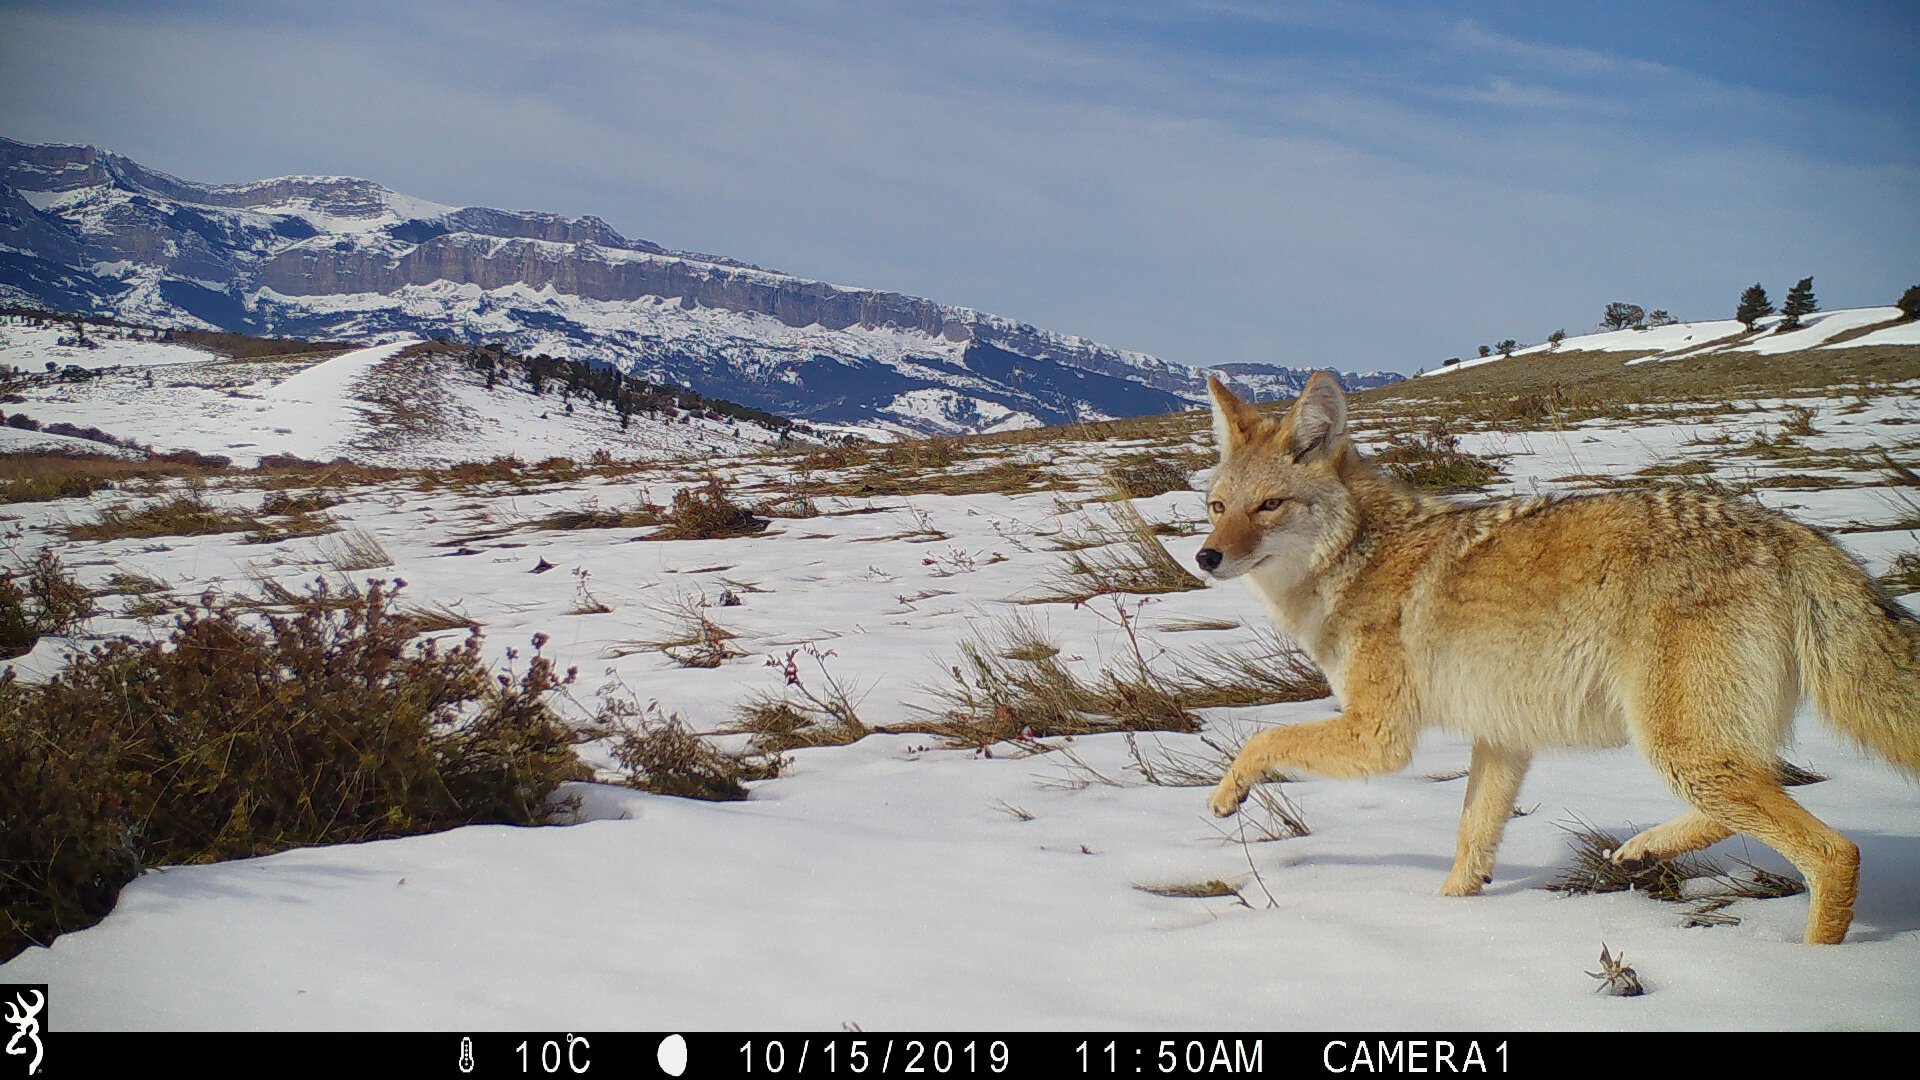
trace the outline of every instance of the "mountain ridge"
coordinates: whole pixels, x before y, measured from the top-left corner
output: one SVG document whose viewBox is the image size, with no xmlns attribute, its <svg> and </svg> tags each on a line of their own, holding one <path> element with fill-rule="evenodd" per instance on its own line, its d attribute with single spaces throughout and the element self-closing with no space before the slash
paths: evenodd
<svg viewBox="0 0 1920 1080">
<path fill-rule="evenodd" d="M 866 424 L 922 433 L 959 433 L 1173 411 L 1201 403 L 1209 369 L 1253 398 L 1288 397 L 1311 370 L 1246 363 L 1202 370 L 961 306 L 879 289 L 843 286 L 623 236 L 600 217 L 450 206 L 419 199 L 354 176 L 292 176 L 218 186 L 185 180 L 91 146 L 0 141 L 0 295 L 39 304 L 228 332 L 373 340 L 404 333 L 610 363 L 630 373 L 806 419 Z M 1345 373 L 1341 380 L 1355 389 L 1399 380 L 1397 375 Z"/>
</svg>

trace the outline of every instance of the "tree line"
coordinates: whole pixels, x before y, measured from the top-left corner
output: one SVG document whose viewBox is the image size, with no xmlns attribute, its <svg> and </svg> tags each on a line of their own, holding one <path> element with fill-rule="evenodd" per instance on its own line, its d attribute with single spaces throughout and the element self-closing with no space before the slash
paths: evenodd
<svg viewBox="0 0 1920 1080">
<path fill-rule="evenodd" d="M 497 346 L 469 347 L 459 359 L 470 369 L 483 375 L 487 389 L 495 389 L 500 382 L 521 386 L 536 396 L 555 393 L 570 411 L 570 399 L 577 396 L 597 400 L 613 408 L 624 431 L 634 415 L 642 413 L 673 418 L 683 414 L 715 420 L 751 423 L 783 435 L 788 433 L 811 434 L 811 428 L 765 410 L 722 399 L 707 397 L 685 387 L 655 383 L 627 374 L 605 362 L 587 362 L 543 354 L 522 357 Z"/>
<path fill-rule="evenodd" d="M 1774 328 L 1775 333 L 1800 328 L 1802 317 L 1817 312 L 1819 307 L 1813 288 L 1813 277 L 1809 276 L 1794 283 L 1780 307 L 1774 305 L 1762 283 L 1756 283 L 1742 292 L 1737 303 L 1734 317 L 1751 333 L 1760 318 L 1777 312 L 1783 317 Z M 1662 308 L 1648 313 L 1642 306 L 1622 301 L 1606 304 L 1597 331 L 1642 330 L 1681 322 Z M 1896 302 L 1904 320 L 1920 319 L 1920 283 L 1907 288 Z M 1505 358 L 1526 345 L 1508 337 L 1494 345 L 1479 345 L 1477 354 L 1484 359 L 1498 353 Z M 1549 335 L 1546 342 L 1550 351 L 1557 349 L 1567 336 L 1563 328 Z M 1458 364 L 1461 358 L 1453 357 L 1444 361 L 1442 367 Z"/>
</svg>

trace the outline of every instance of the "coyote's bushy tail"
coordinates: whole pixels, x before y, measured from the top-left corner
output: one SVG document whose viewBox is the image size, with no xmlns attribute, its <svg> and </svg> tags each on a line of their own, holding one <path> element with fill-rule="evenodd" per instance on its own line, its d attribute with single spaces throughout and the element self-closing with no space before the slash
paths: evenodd
<svg viewBox="0 0 1920 1080">
<path fill-rule="evenodd" d="M 1846 736 L 1920 780 L 1920 621 L 1841 552 L 1829 546 L 1812 558 L 1801 558 L 1796 584 L 1804 590 L 1796 606 L 1795 630 L 1803 687 L 1823 717 Z"/>
</svg>

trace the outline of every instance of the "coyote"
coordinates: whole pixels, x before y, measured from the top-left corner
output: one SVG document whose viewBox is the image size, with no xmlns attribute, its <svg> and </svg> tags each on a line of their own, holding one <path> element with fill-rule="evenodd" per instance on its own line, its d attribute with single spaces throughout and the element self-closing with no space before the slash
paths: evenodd
<svg viewBox="0 0 1920 1080">
<path fill-rule="evenodd" d="M 1221 459 L 1207 498 L 1212 530 L 1196 560 L 1214 578 L 1244 577 L 1272 617 L 1323 669 L 1344 710 L 1332 719 L 1267 729 L 1251 737 L 1209 799 L 1213 814 L 1229 817 L 1268 770 L 1299 769 L 1344 779 L 1404 768 L 1421 729 L 1434 725 L 1472 738 L 1472 756 L 1455 861 L 1441 893 L 1473 896 L 1489 881 L 1495 850 L 1533 753 L 1548 747 L 1616 747 L 1632 742 L 1692 810 L 1626 840 L 1611 857 L 1626 867 L 1671 857 L 1743 833 L 1778 849 L 1810 884 L 1808 943 L 1839 943 L 1849 927 L 1858 884 L 1858 848 L 1784 793 L 1777 754 L 1803 696 L 1837 729 L 1912 776 L 1920 777 L 1920 622 L 1820 532 L 1749 502 L 1680 489 L 1460 504 L 1417 493 L 1364 458 L 1347 437 L 1345 396 L 1329 373 L 1319 372 L 1282 420 L 1266 417 L 1211 379 L 1215 435 Z"/>
</svg>

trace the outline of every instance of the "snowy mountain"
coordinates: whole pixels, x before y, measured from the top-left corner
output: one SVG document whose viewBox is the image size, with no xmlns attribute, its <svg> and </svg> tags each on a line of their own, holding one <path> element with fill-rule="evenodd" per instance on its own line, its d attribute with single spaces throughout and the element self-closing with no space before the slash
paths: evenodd
<svg viewBox="0 0 1920 1080">
<path fill-rule="evenodd" d="M 516 352 L 606 362 L 632 374 L 806 420 L 875 424 L 921 432 L 985 431 L 1173 411 L 1202 403 L 1207 372 L 978 311 L 900 294 L 808 280 L 720 256 L 673 250 L 621 235 L 598 217 L 440 205 L 351 177 L 287 177 L 235 185 L 205 185 L 173 177 L 92 147 L 0 141 L 0 296 L 50 309 L 108 314 L 148 323 L 278 336 L 376 341 L 412 336 L 504 345 Z M 1309 370 L 1238 363 L 1217 373 L 1254 398 L 1292 396 Z M 1342 375 L 1351 389 L 1397 381 L 1397 374 Z"/>
</svg>

